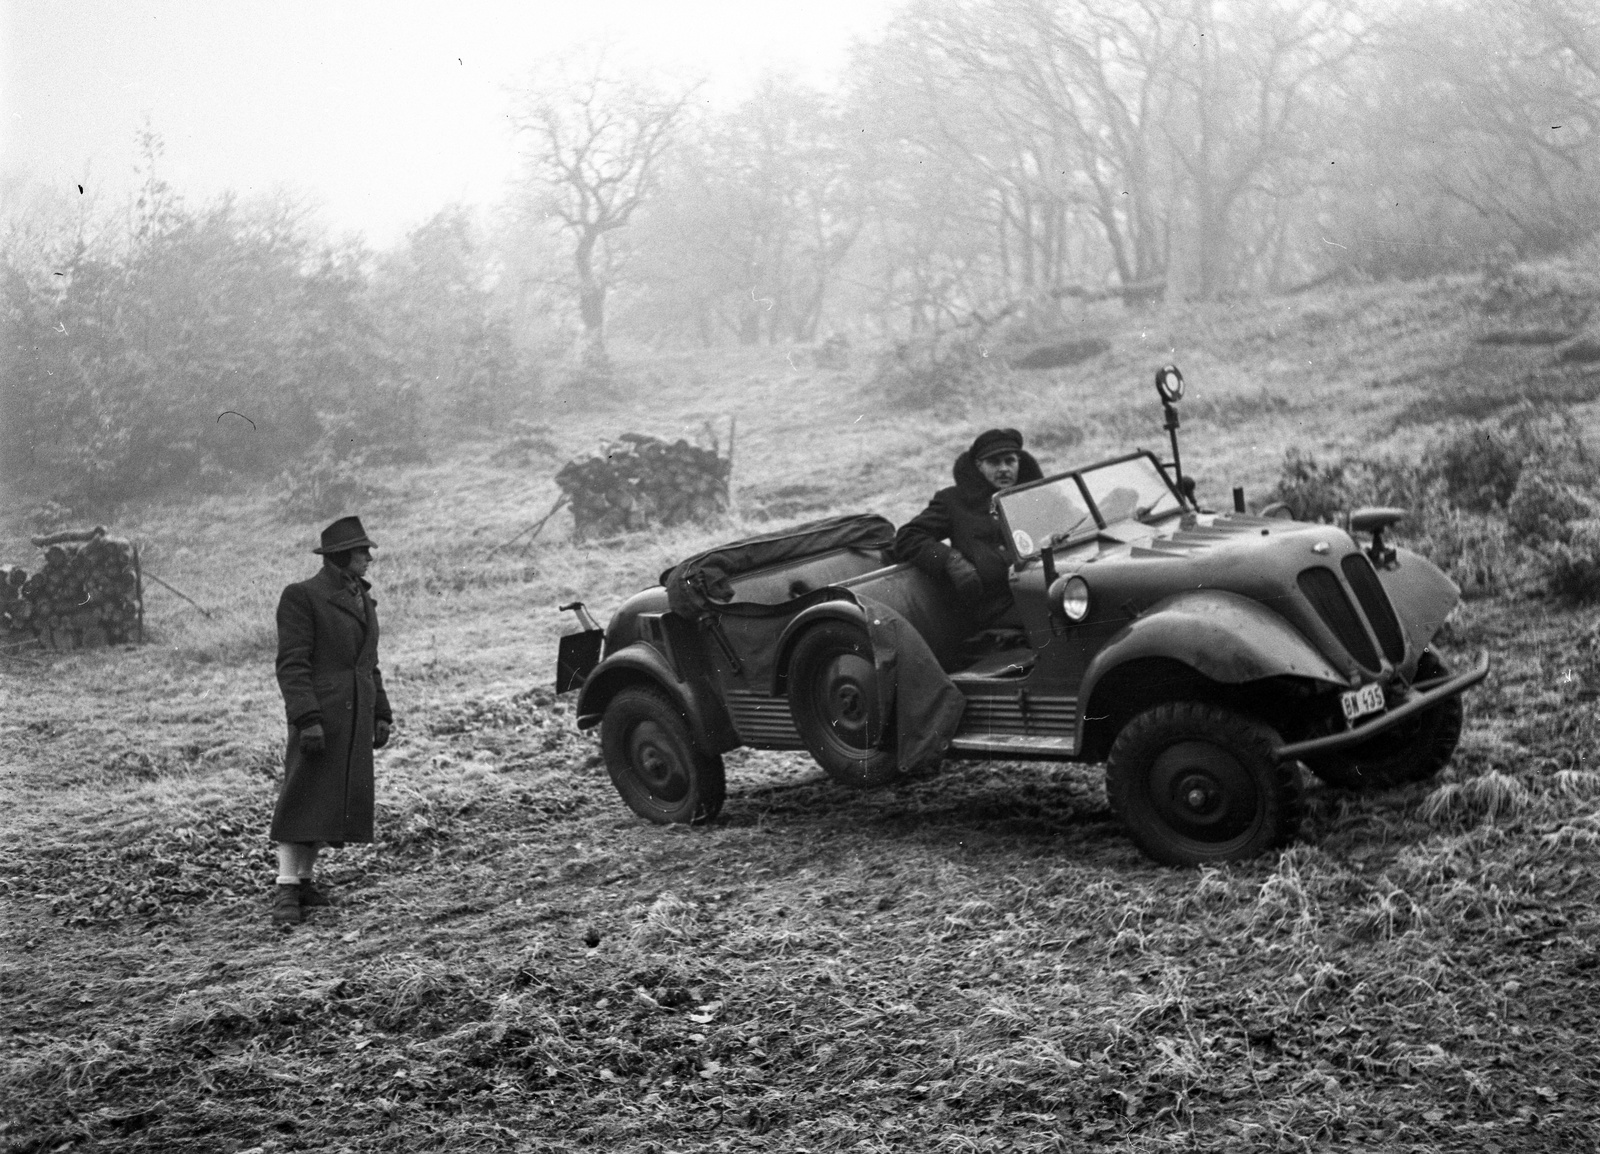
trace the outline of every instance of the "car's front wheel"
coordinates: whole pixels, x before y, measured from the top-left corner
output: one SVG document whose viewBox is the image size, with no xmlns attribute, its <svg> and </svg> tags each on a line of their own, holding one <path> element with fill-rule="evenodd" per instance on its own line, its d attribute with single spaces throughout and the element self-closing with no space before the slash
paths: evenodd
<svg viewBox="0 0 1600 1154">
<path fill-rule="evenodd" d="M 1348 789 L 1384 789 L 1427 780 L 1438 774 L 1453 757 L 1464 724 L 1464 705 L 1459 694 L 1433 706 L 1359 746 L 1317 758 L 1306 759 L 1309 769 L 1330 785 Z M 1429 649 L 1420 657 L 1416 672 L 1416 681 L 1432 681 L 1448 675 L 1447 666 Z"/>
<path fill-rule="evenodd" d="M 697 823 L 713 820 L 721 810 L 725 796 L 725 772 L 721 757 L 698 750 L 680 710 L 661 690 L 648 686 L 634 686 L 620 690 L 607 706 L 600 722 L 602 750 L 610 777 L 625 803 L 637 814 L 656 824 Z"/>
<path fill-rule="evenodd" d="M 896 750 L 892 734 L 892 700 L 881 700 L 869 637 L 863 628 L 843 621 L 827 621 L 809 628 L 797 642 L 788 672 L 788 698 L 796 729 L 809 752 L 833 780 L 852 788 L 869 788 L 887 783 L 897 776 Z"/>
<path fill-rule="evenodd" d="M 1124 823 L 1132 840 L 1150 857 L 1165 864 L 1187 866 L 1248 859 L 1290 841 L 1297 833 L 1300 815 L 1298 770 L 1292 763 L 1280 764 L 1276 757 L 1277 737 L 1267 725 L 1220 707 L 1193 701 L 1160 705 L 1135 716 L 1118 734 L 1108 758 L 1106 786 L 1111 807 Z"/>
</svg>

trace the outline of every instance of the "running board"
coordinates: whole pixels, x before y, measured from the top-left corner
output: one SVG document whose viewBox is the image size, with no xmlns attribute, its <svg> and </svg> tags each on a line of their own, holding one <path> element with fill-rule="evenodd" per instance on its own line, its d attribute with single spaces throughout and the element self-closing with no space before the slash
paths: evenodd
<svg viewBox="0 0 1600 1154">
<path fill-rule="evenodd" d="M 949 754 L 995 754 L 1019 756 L 1038 756 L 1056 758 L 1072 758 L 1076 752 L 1074 738 L 1066 736 L 1047 736 L 1016 734 L 988 734 L 984 735 L 961 735 L 952 739 L 948 748 Z"/>
</svg>

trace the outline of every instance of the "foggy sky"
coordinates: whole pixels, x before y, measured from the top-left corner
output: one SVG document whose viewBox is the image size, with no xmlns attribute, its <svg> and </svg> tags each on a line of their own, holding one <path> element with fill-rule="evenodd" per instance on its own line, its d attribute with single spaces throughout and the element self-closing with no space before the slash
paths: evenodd
<svg viewBox="0 0 1600 1154">
<path fill-rule="evenodd" d="M 135 137 L 147 118 L 166 146 L 158 174 L 189 200 L 205 200 L 226 189 L 248 197 L 284 191 L 309 199 L 335 231 L 358 230 L 383 245 L 449 202 L 492 203 L 515 171 L 515 149 L 508 125 L 510 93 L 528 74 L 529 61 L 552 49 L 602 35 L 679 77 L 705 76 L 708 100 L 735 99 L 763 64 L 789 66 L 818 83 L 838 69 L 851 38 L 877 32 L 891 8 L 890 0 L 595 0 L 530 3 L 397 0 L 283 0 L 217 3 L 212 0 L 0 0 L 0 172 L 45 186 L 52 197 L 86 197 L 101 210 L 117 210 L 134 188 Z"/>
</svg>

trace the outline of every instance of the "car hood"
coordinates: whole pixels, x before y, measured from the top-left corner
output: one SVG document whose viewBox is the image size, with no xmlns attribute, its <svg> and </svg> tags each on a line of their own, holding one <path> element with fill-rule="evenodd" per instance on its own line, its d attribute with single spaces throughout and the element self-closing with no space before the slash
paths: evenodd
<svg viewBox="0 0 1600 1154">
<path fill-rule="evenodd" d="M 1329 570 L 1356 609 L 1344 562 L 1364 552 L 1349 533 L 1336 526 L 1234 514 L 1184 514 L 1150 525 L 1131 520 L 1110 525 L 1093 539 L 1056 553 L 1057 573 L 1082 576 L 1089 585 L 1097 619 L 1109 622 L 1135 619 L 1168 597 L 1196 590 L 1223 590 L 1241 594 L 1279 613 L 1346 675 L 1357 674 L 1359 665 L 1306 595 L 1300 575 L 1309 569 Z M 1408 630 L 1410 645 L 1403 660 L 1389 663 L 1410 665 L 1421 646 Z M 1407 565 L 1434 567 L 1412 553 L 1403 558 Z M 1349 562 L 1354 569 L 1367 564 L 1362 560 Z"/>
</svg>

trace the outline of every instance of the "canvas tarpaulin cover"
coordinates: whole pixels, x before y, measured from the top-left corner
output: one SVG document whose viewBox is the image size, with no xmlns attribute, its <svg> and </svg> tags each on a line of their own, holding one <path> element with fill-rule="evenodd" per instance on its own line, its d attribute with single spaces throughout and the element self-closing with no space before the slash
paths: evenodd
<svg viewBox="0 0 1600 1154">
<path fill-rule="evenodd" d="M 856 514 L 825 519 L 715 547 L 685 560 L 662 574 L 660 583 L 667 589 L 670 608 L 691 620 L 707 609 L 725 606 L 734 595 L 729 579 L 740 574 L 839 549 L 886 550 L 893 544 L 894 524 L 875 514 Z M 789 610 L 774 605 L 780 616 Z"/>
<path fill-rule="evenodd" d="M 736 655 L 741 674 L 752 687 L 773 685 L 776 644 L 785 624 L 807 606 L 827 600 L 849 600 L 860 607 L 872 650 L 881 701 L 893 700 L 899 768 L 912 769 L 934 762 L 944 753 L 960 721 L 965 699 L 941 668 L 933 652 L 911 624 L 890 607 L 840 586 L 825 587 L 773 604 L 733 601 L 732 577 L 843 548 L 878 551 L 890 548 L 895 528 L 887 519 L 869 513 L 826 519 L 716 547 L 689 558 L 661 575 L 671 610 L 711 631 Z"/>
</svg>

